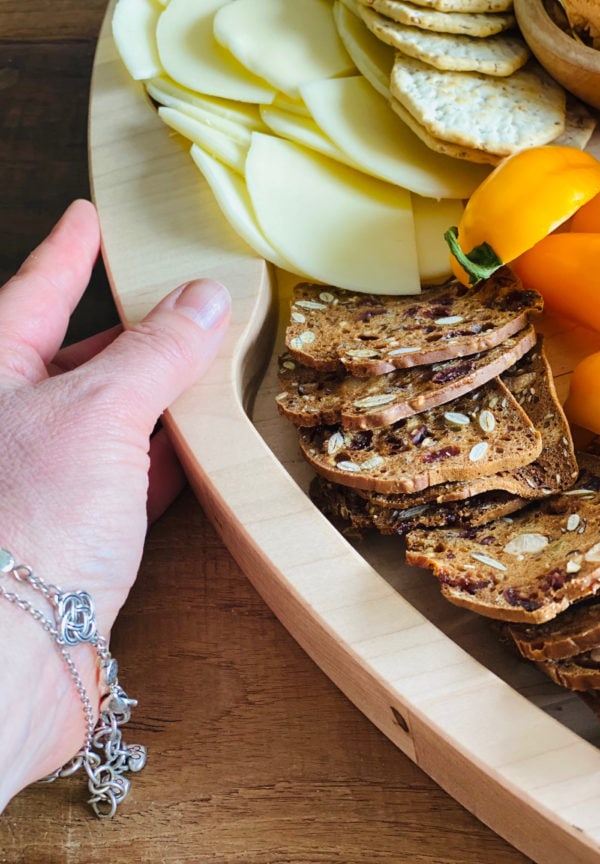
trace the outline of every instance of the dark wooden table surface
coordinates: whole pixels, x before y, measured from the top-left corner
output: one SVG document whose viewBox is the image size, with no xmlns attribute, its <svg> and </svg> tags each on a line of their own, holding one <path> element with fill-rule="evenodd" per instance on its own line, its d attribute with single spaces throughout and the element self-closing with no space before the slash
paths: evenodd
<svg viewBox="0 0 600 864">
<path fill-rule="evenodd" d="M 148 862 L 246 862 L 250 864 L 414 862 L 425 864 L 527 864 L 528 860 L 460 807 L 416 767 L 353 707 L 292 640 L 244 577 L 190 492 L 186 492 L 150 531 L 139 579 L 113 633 L 113 649 L 120 661 L 125 689 L 141 701 L 126 736 L 149 746 L 149 761 L 116 820 L 100 823 L 87 813 L 83 781 L 78 777 L 49 786 L 32 786 L 14 799 L 0 817 L 0 863 L 37 864 Z M 75 196 L 89 196 L 86 144 L 87 100 L 96 38 L 105 10 L 105 0 L 2 0 L 0 11 L 0 278 L 7 278 Z M 74 317 L 69 338 L 78 338 L 116 321 L 103 268 L 98 266 L 87 294 Z"/>
</svg>

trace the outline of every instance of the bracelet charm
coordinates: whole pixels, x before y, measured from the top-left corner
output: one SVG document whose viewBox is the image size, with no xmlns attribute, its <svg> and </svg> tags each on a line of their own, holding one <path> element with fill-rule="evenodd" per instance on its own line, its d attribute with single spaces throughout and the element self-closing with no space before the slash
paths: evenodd
<svg viewBox="0 0 600 864">
<path fill-rule="evenodd" d="M 122 739 L 121 726 L 129 721 L 132 709 L 138 702 L 128 696 L 118 682 L 118 664 L 109 651 L 107 641 L 98 634 L 93 600 L 86 591 L 63 591 L 56 586 L 46 583 L 32 572 L 31 568 L 17 563 L 9 551 L 0 547 L 0 574 L 14 578 L 17 582 L 26 583 L 42 594 L 51 606 L 53 620 L 38 609 L 28 600 L 0 585 L 0 596 L 25 611 L 46 630 L 53 640 L 67 667 L 82 705 L 86 728 L 84 743 L 78 753 L 66 764 L 39 782 L 51 782 L 61 777 L 69 777 L 83 767 L 87 775 L 90 797 L 88 801 L 95 815 L 101 818 L 111 818 L 129 791 L 130 781 L 126 774 L 140 771 L 146 763 L 146 748 L 142 745 L 127 745 Z M 96 652 L 100 678 L 101 700 L 97 722 L 93 706 L 69 649 L 83 643 L 91 644 Z"/>
<path fill-rule="evenodd" d="M 65 644 L 73 646 L 81 642 L 88 642 L 94 645 L 98 635 L 95 617 L 95 609 L 91 596 L 85 591 L 60 593 L 56 599 L 56 612 L 59 624 L 59 633 Z"/>
</svg>

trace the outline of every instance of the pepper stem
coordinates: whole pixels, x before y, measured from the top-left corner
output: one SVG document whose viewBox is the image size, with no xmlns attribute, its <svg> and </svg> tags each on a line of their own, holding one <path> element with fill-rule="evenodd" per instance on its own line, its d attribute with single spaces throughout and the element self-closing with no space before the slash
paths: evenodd
<svg viewBox="0 0 600 864">
<path fill-rule="evenodd" d="M 464 253 L 458 242 L 458 228 L 454 225 L 445 232 L 444 237 L 453 255 L 469 277 L 469 283 L 472 287 L 482 280 L 488 278 L 497 270 L 502 267 L 503 263 L 491 246 L 486 242 L 476 246 L 468 253 Z"/>
</svg>

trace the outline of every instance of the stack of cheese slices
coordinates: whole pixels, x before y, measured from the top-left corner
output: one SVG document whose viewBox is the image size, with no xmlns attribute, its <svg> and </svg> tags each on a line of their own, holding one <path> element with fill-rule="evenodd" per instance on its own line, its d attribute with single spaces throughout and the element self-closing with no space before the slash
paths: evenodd
<svg viewBox="0 0 600 864">
<path fill-rule="evenodd" d="M 374 296 L 310 284 L 295 287 L 284 355 L 280 356 L 278 411 L 297 427 L 301 452 L 315 472 L 310 493 L 318 507 L 343 531 L 351 535 L 371 530 L 405 538 L 407 563 L 432 569 L 447 600 L 504 623 L 519 648 L 560 684 L 592 695 L 600 685 L 600 615 L 591 599 L 600 586 L 600 460 L 596 455 L 575 455 L 569 427 L 558 400 L 542 342 L 530 320 L 543 309 L 540 295 L 523 289 L 506 267 L 472 290 L 455 283 L 424 290 L 421 295 L 409 297 Z M 542 622 L 546 628 L 537 643 L 536 655 L 526 654 L 524 633 L 532 634 Z M 570 641 L 559 636 L 568 626 Z"/>
<path fill-rule="evenodd" d="M 533 57 L 516 26 L 510 0 L 346 0 L 371 33 L 396 51 L 390 82 L 391 107 L 432 150 L 471 161 L 496 164 L 504 157 L 524 148 L 555 142 L 585 148 L 596 123 L 586 108 L 566 94 L 563 88 L 546 73 Z"/>
</svg>

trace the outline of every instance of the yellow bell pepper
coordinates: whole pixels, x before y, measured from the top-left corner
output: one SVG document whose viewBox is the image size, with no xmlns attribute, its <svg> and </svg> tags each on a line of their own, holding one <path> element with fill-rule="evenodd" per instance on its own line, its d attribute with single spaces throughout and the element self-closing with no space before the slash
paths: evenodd
<svg viewBox="0 0 600 864">
<path fill-rule="evenodd" d="M 578 209 L 600 192 L 600 162 L 589 153 L 569 147 L 547 145 L 521 151 L 503 160 L 486 178 L 475 191 L 467 203 L 458 227 L 449 229 L 445 236 L 452 253 L 451 264 L 455 276 L 466 285 L 473 285 L 516 258 L 571 217 Z"/>
<path fill-rule="evenodd" d="M 597 384 L 600 380 L 600 351 L 586 357 L 576 366 L 571 378 L 569 393 L 565 405 L 565 413 L 571 423 L 600 435 L 600 388 Z"/>
</svg>

